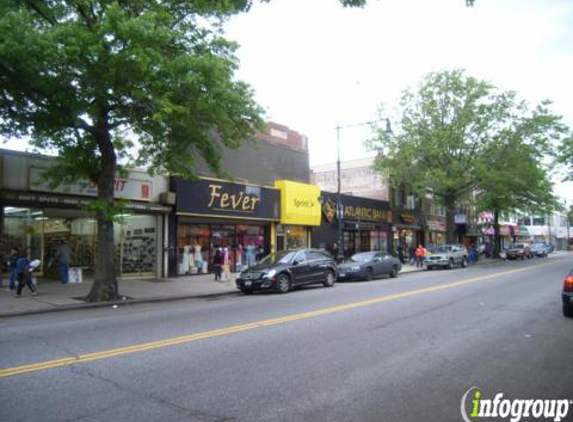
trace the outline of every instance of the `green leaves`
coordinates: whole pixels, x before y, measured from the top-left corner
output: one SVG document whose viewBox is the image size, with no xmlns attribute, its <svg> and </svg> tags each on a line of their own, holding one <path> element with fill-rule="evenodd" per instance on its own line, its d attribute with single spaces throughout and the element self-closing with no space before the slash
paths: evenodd
<svg viewBox="0 0 573 422">
<path fill-rule="evenodd" d="M 428 188 L 432 190 L 436 199 L 450 210 L 463 202 L 478 200 L 478 208 L 492 211 L 535 210 L 550 210 L 557 206 L 549 176 L 550 162 L 549 158 L 568 130 L 559 116 L 552 115 L 549 101 L 543 102 L 532 110 L 523 102 L 517 102 L 515 92 L 499 92 L 490 84 L 465 75 L 463 71 L 456 70 L 429 74 L 421 83 L 416 92 L 407 91 L 402 95 L 400 129 L 396 135 L 390 136 L 379 127 L 377 138 L 369 144 L 382 154 L 377 167 L 390 175 L 390 181 L 395 185 L 408 184 L 421 194 Z M 573 153 L 572 142 L 568 138 L 560 148 L 562 156 Z"/>
</svg>

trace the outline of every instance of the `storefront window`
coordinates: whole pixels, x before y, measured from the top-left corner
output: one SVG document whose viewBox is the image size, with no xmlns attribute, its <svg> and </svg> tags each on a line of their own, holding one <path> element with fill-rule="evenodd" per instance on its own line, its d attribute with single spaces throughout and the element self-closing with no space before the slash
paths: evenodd
<svg viewBox="0 0 573 422">
<path fill-rule="evenodd" d="M 204 273 L 208 272 L 208 268 L 210 243 L 210 230 L 208 225 L 202 224 L 180 224 L 178 227 L 178 275 Z"/>
<path fill-rule="evenodd" d="M 380 251 L 386 253 L 388 252 L 388 241 L 387 232 L 383 231 L 370 231 L 370 250 L 375 251 Z"/>
<path fill-rule="evenodd" d="M 304 248 L 308 247 L 308 241 L 307 228 L 304 226 L 286 226 L 286 235 L 287 249 L 295 249 Z"/>
<path fill-rule="evenodd" d="M 121 226 L 115 227 L 116 239 L 116 262 L 120 261 L 119 272 L 123 275 L 150 273 L 156 273 L 157 251 L 157 219 L 155 216 L 143 215 L 124 216 Z M 117 236 L 118 232 L 122 235 L 119 237 Z"/>
<path fill-rule="evenodd" d="M 0 243 L 0 254 L 4 266 L 6 261 L 10 254 L 12 248 L 28 250 L 31 259 L 41 259 L 42 263 L 38 273 L 42 273 L 44 266 L 44 260 L 42 259 L 43 237 L 43 227 L 44 215 L 42 210 L 37 209 L 13 207 L 5 207 L 3 211 L 3 237 Z M 8 269 L 4 268 L 5 272 Z"/>
<path fill-rule="evenodd" d="M 264 227 L 256 225 L 237 225 L 237 247 L 235 251 L 236 259 L 236 271 L 240 271 L 244 268 L 251 266 L 265 255 L 265 244 Z"/>
</svg>

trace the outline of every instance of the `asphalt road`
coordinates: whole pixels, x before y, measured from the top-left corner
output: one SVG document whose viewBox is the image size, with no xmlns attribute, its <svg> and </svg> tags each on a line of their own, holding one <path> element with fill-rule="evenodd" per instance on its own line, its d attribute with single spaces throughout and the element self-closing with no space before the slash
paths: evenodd
<svg viewBox="0 0 573 422">
<path fill-rule="evenodd" d="M 520 262 L 511 262 L 461 269 L 415 273 L 392 279 L 339 284 L 332 288 L 306 288 L 284 295 L 266 294 L 98 309 L 6 319 L 0 321 L 0 421 L 141 421 L 378 421 L 462 421 L 460 407 L 463 394 L 476 385 L 484 397 L 492 399 L 498 392 L 511 399 L 573 399 L 573 320 L 562 317 L 559 294 L 564 274 L 573 264 L 572 255 Z M 573 420 L 573 403 L 565 420 Z"/>
</svg>

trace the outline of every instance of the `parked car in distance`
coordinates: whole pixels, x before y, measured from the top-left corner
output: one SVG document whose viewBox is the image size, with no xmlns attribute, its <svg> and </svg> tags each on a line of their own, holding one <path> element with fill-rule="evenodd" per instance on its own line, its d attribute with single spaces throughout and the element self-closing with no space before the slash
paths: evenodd
<svg viewBox="0 0 573 422">
<path fill-rule="evenodd" d="M 435 268 L 445 268 L 452 269 L 455 265 L 459 265 L 462 267 L 466 267 L 468 263 L 468 252 L 464 245 L 460 244 L 445 244 L 438 247 L 434 253 L 425 259 L 426 269 L 431 270 Z"/>
<path fill-rule="evenodd" d="M 534 256 L 541 257 L 548 257 L 549 252 L 549 248 L 547 244 L 540 242 L 538 243 L 533 243 L 530 247 L 531 254 Z"/>
<path fill-rule="evenodd" d="M 380 252 L 373 251 L 369 252 L 356 253 L 346 262 L 338 265 L 338 281 L 353 279 L 357 279 L 370 281 L 375 277 L 381 275 L 388 275 L 393 278 L 396 277 L 401 269 L 401 264 L 398 258 L 391 255 Z"/>
<path fill-rule="evenodd" d="M 278 293 L 285 293 L 294 287 L 313 284 L 322 284 L 326 287 L 333 287 L 337 277 L 337 267 L 332 257 L 328 252 L 318 249 L 300 249 L 294 250 L 281 251 L 269 255 L 255 265 L 248 268 L 240 273 L 236 280 L 237 287 L 246 294 L 261 290 L 273 290 Z"/>
<path fill-rule="evenodd" d="M 564 316 L 569 317 L 573 317 L 573 268 L 567 275 L 564 280 L 562 295 L 563 308 L 563 312 Z"/>
<path fill-rule="evenodd" d="M 506 250 L 506 260 L 521 259 L 528 259 L 532 258 L 532 253 L 529 245 L 524 243 L 516 243 L 509 246 Z"/>
</svg>

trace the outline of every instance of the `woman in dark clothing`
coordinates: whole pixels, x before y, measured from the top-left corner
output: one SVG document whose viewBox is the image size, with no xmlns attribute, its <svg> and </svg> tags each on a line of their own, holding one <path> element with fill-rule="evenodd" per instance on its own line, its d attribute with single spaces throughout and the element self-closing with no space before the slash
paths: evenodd
<svg viewBox="0 0 573 422">
<path fill-rule="evenodd" d="M 17 275 L 18 285 L 16 294 L 14 296 L 15 298 L 19 298 L 24 287 L 24 286 L 28 286 L 33 296 L 37 295 L 36 289 L 32 282 L 32 273 L 29 267 L 30 265 L 30 260 L 28 259 L 28 255 L 26 251 L 22 250 L 16 264 Z"/>
<path fill-rule="evenodd" d="M 17 277 L 17 270 L 16 268 L 20 253 L 18 248 L 14 247 L 15 248 L 12 248 L 9 262 L 10 272 L 9 290 L 14 290 L 16 289 Z"/>
<path fill-rule="evenodd" d="M 217 248 L 213 261 L 213 263 L 215 274 L 215 281 L 221 281 L 222 279 L 222 275 L 223 257 L 224 259 L 223 254 L 220 248 Z"/>
</svg>

